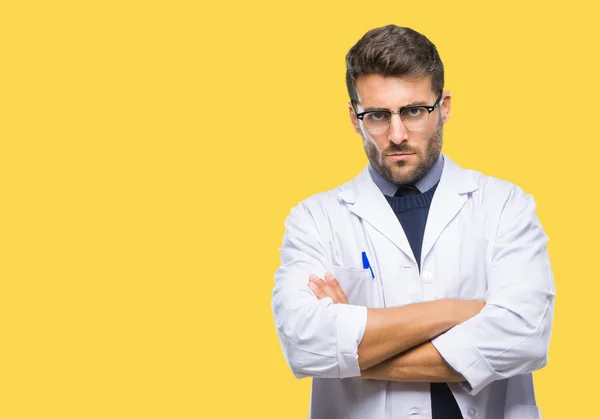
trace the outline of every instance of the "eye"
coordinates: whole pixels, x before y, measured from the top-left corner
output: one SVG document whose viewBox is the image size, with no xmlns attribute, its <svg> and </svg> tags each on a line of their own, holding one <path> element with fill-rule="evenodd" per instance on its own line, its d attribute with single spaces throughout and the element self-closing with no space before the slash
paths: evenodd
<svg viewBox="0 0 600 419">
<path fill-rule="evenodd" d="M 418 107 L 411 107 L 406 109 L 401 113 L 405 116 L 411 118 L 415 118 L 421 116 L 424 111 L 422 108 Z"/>
<path fill-rule="evenodd" d="M 389 114 L 388 112 L 380 111 L 373 111 L 365 115 L 365 118 L 372 121 L 376 122 L 383 121 L 389 119 Z"/>
</svg>

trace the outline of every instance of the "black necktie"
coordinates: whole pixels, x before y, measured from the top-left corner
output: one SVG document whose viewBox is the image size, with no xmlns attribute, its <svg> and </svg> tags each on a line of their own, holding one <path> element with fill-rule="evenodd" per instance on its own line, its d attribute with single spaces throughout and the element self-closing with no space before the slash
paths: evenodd
<svg viewBox="0 0 600 419">
<path fill-rule="evenodd" d="M 415 186 L 411 184 L 406 184 L 408 185 L 399 185 L 398 189 L 394 196 L 397 197 L 402 197 L 406 196 L 419 194 L 420 192 Z"/>
</svg>

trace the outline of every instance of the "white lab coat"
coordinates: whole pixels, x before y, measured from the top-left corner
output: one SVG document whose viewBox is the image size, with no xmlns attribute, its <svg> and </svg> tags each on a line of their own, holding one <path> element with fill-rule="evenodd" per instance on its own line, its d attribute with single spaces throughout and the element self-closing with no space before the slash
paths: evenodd
<svg viewBox="0 0 600 419">
<path fill-rule="evenodd" d="M 311 419 L 367 419 L 432 417 L 429 383 L 411 383 L 360 379 L 357 350 L 366 325 L 366 308 L 392 307 L 445 298 L 484 299 L 487 304 L 481 313 L 431 341 L 443 357 L 468 382 L 449 384 L 464 418 L 506 419 L 532 419 L 541 417 L 534 396 L 531 372 L 546 365 L 552 323 L 555 291 L 546 245 L 547 238 L 537 217 L 533 198 L 511 183 L 463 169 L 444 156 L 444 169 L 431 205 L 423 240 L 420 272 L 405 234 L 390 206 L 366 169 L 353 180 L 333 190 L 310 197 L 293 208 L 287 220 L 281 252 L 281 264 L 275 275 L 272 305 L 276 328 L 286 360 L 296 378 L 313 377 L 310 414 Z M 332 272 L 347 295 L 350 304 L 334 304 L 329 297 L 319 301 L 307 285 L 310 273 L 323 277 L 326 272 Z M 375 277 L 363 267 L 362 252 L 366 252 Z"/>
</svg>

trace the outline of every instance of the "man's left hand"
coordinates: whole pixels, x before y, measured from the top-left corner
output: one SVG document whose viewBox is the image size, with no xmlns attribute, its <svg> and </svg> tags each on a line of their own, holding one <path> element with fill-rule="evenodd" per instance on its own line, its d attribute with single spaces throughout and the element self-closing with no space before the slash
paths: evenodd
<svg viewBox="0 0 600 419">
<path fill-rule="evenodd" d="M 332 299 L 334 303 L 343 304 L 349 304 L 345 294 L 340 286 L 338 281 L 329 273 L 326 273 L 324 280 L 314 275 L 310 276 L 308 285 L 313 291 L 319 300 L 328 297 Z"/>
</svg>

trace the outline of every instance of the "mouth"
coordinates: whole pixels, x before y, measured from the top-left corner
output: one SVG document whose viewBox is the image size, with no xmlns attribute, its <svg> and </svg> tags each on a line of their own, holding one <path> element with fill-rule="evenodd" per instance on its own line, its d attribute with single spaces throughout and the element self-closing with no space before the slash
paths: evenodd
<svg viewBox="0 0 600 419">
<path fill-rule="evenodd" d="M 413 153 L 393 153 L 386 156 L 389 158 L 395 161 L 401 160 L 405 160 L 409 158 L 411 156 L 415 154 Z"/>
</svg>

